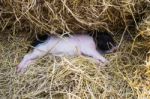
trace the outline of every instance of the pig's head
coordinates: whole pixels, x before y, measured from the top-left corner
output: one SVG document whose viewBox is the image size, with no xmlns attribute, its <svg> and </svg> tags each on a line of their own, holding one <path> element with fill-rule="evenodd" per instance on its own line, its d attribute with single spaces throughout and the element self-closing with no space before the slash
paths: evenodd
<svg viewBox="0 0 150 99">
<path fill-rule="evenodd" d="M 104 53 L 111 53 L 116 51 L 117 49 L 117 45 L 113 38 L 111 34 L 106 32 L 101 32 L 97 33 L 97 35 L 95 37 L 95 39 L 97 47 L 98 50 Z"/>
</svg>

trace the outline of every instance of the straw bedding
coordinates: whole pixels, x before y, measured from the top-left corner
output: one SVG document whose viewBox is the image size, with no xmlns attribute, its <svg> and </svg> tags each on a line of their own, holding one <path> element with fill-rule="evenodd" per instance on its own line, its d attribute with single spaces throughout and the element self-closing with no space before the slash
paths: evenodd
<svg viewBox="0 0 150 99">
<path fill-rule="evenodd" d="M 150 2 L 147 0 L 91 0 L 52 0 L 51 1 L 45 0 L 0 0 L 0 30 L 1 28 L 0 37 L 0 97 L 3 99 L 41 99 L 108 99 L 150 99 L 150 68 L 149 47 L 150 43 L 149 39 L 150 27 Z M 81 30 L 95 30 L 108 31 L 114 34 L 116 42 L 117 40 L 119 47 L 117 52 L 105 56 L 111 63 L 107 66 L 102 66 L 90 58 L 82 56 L 74 57 L 55 57 L 51 55 L 47 55 L 29 67 L 25 74 L 16 74 L 16 67 L 24 56 L 32 40 L 31 35 L 35 36 L 36 33 L 59 33 L 70 32 L 75 33 Z"/>
</svg>

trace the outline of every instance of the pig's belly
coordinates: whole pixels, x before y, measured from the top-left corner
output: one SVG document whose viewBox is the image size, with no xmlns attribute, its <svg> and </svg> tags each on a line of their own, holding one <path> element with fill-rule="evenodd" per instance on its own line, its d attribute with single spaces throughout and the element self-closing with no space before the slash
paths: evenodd
<svg viewBox="0 0 150 99">
<path fill-rule="evenodd" d="M 75 56 L 80 54 L 80 50 L 76 43 L 75 42 L 71 42 L 65 41 L 64 42 L 60 42 L 54 45 L 54 47 L 52 47 L 52 48 L 49 52 L 54 55 L 57 56 L 64 56 L 62 55 L 69 56 Z"/>
</svg>

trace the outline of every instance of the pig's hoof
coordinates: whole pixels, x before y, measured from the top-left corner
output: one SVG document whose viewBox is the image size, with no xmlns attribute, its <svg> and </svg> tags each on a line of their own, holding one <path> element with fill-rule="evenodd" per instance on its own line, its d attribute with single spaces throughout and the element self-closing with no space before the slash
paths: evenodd
<svg viewBox="0 0 150 99">
<path fill-rule="evenodd" d="M 110 62 L 107 60 L 103 61 L 101 61 L 101 66 L 107 66 Z"/>
<path fill-rule="evenodd" d="M 17 73 L 24 73 L 26 70 L 26 68 L 22 66 L 17 66 Z"/>
</svg>

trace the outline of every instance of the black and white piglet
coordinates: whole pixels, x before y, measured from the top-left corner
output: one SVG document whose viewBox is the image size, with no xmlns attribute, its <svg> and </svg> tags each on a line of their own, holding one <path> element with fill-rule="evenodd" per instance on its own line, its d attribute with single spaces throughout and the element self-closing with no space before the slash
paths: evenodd
<svg viewBox="0 0 150 99">
<path fill-rule="evenodd" d="M 60 56 L 64 55 L 71 56 L 83 55 L 92 57 L 97 60 L 105 64 L 106 63 L 109 61 L 103 57 L 102 54 L 109 53 L 110 53 L 116 50 L 116 44 L 113 39 L 111 35 L 107 33 L 98 33 L 98 35 L 95 35 L 91 36 L 87 34 L 76 34 L 71 36 L 63 37 L 63 38 L 56 36 L 52 35 L 50 36 L 46 35 L 41 37 L 41 40 L 40 38 L 32 44 L 34 47 L 33 51 L 24 56 L 23 60 L 21 62 L 17 67 L 17 72 L 24 72 L 29 65 L 33 63 L 39 58 L 40 58 L 49 53 L 56 56 Z"/>
</svg>

